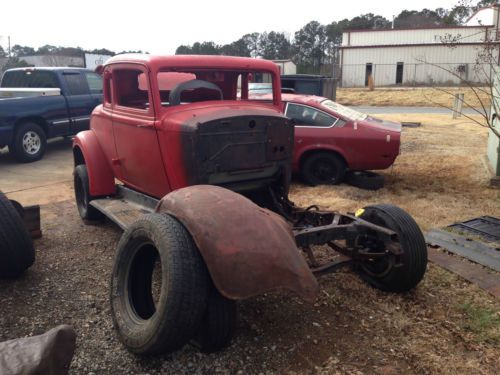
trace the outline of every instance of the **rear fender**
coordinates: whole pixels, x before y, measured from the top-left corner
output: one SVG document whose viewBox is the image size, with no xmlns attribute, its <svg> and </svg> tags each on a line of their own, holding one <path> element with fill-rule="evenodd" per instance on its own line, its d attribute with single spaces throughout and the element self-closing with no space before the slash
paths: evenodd
<svg viewBox="0 0 500 375">
<path fill-rule="evenodd" d="M 255 204 L 241 195 L 220 187 L 209 185 L 196 185 L 174 191 L 168 194 L 159 202 L 156 211 L 174 216 L 188 229 L 204 259 L 213 281 L 218 290 L 226 297 L 232 299 L 242 299 L 261 294 L 274 289 L 283 288 L 293 291 L 306 300 L 311 301 L 316 298 L 318 287 L 317 281 L 296 246 L 291 226 L 280 216 Z"/>
<path fill-rule="evenodd" d="M 74 137 L 73 146 L 74 154 L 78 151 L 83 155 L 84 164 L 86 164 L 89 177 L 89 185 L 90 195 L 95 196 L 103 196 L 115 194 L 116 190 L 113 172 L 108 162 L 95 134 L 91 129 L 86 131 L 80 132 Z M 79 162 L 75 159 L 75 165 Z"/>
</svg>

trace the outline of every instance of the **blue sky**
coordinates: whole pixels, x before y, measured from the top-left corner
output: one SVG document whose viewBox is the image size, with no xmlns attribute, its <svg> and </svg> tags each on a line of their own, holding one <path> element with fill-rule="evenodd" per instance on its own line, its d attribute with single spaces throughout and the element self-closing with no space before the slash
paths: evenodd
<svg viewBox="0 0 500 375">
<path fill-rule="evenodd" d="M 385 1 L 359 0 L 348 2 L 319 0 L 307 2 L 217 0 L 203 1 L 154 1 L 150 0 L 136 1 L 89 0 L 81 2 L 71 0 L 17 1 L 9 1 L 3 0 L 0 9 L 0 44 L 5 48 L 7 44 L 7 35 L 11 35 L 11 43 L 37 47 L 46 44 L 69 46 L 79 46 L 86 49 L 107 48 L 117 51 L 124 50 L 143 50 L 159 54 L 173 54 L 178 45 L 211 40 L 221 44 L 230 42 L 249 32 L 279 31 L 291 34 L 310 21 L 315 20 L 325 24 L 335 20 L 353 17 L 362 13 L 371 13 L 380 14 L 390 19 L 403 9 L 442 8 L 451 8 L 458 0 Z"/>
</svg>

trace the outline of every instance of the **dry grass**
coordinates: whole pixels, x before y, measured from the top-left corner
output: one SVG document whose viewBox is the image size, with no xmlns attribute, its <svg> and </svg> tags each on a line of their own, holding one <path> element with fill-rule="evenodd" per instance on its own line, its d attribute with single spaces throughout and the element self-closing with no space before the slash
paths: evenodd
<svg viewBox="0 0 500 375">
<path fill-rule="evenodd" d="M 489 187 L 489 176 L 485 162 L 487 131 L 483 128 L 466 119 L 452 120 L 450 115 L 384 115 L 385 119 L 404 121 L 420 121 L 424 124 L 419 128 L 403 128 L 401 154 L 391 169 L 379 172 L 386 178 L 385 187 L 375 192 L 367 191 L 346 185 L 310 187 L 297 183 L 291 188 L 291 197 L 298 205 L 305 206 L 316 204 L 330 209 L 353 212 L 358 208 L 371 204 L 386 202 L 398 205 L 411 213 L 425 231 L 433 227 L 441 227 L 454 222 L 483 215 L 499 216 L 500 210 L 500 190 Z"/>
<path fill-rule="evenodd" d="M 321 279 L 322 287 L 335 301 L 337 316 L 342 317 L 348 313 L 343 308 L 353 313 L 351 321 L 356 322 L 358 329 L 348 324 L 345 332 L 341 332 L 342 325 L 337 323 L 335 336 L 341 338 L 322 354 L 327 357 L 314 373 L 327 374 L 441 374 L 445 375 L 464 374 L 497 374 L 500 363 L 499 349 L 500 331 L 500 301 L 457 276 L 431 263 L 424 279 L 416 290 L 404 295 L 383 294 L 375 289 L 366 288 L 350 274 L 340 273 L 331 278 Z M 450 115 L 391 115 L 383 117 L 393 120 L 424 122 L 421 128 L 404 128 L 402 140 L 402 152 L 392 170 L 381 172 L 386 178 L 386 186 L 375 193 L 345 185 L 337 186 L 307 187 L 298 183 L 292 186 L 291 199 L 301 206 L 316 204 L 331 209 L 354 212 L 357 208 L 371 204 L 385 202 L 398 205 L 411 213 L 424 230 L 443 226 L 456 221 L 487 214 L 498 216 L 500 212 L 500 190 L 489 187 L 489 176 L 483 161 L 486 148 L 486 130 L 464 119 L 452 120 Z M 320 357 L 321 351 L 314 347 L 313 358 Z M 359 316 L 364 318 L 359 325 Z M 358 330 L 367 330 L 360 335 Z"/>
<path fill-rule="evenodd" d="M 453 108 L 454 97 L 451 95 L 439 90 L 439 88 L 394 88 L 377 88 L 373 91 L 370 91 L 366 88 L 346 88 L 337 90 L 337 101 L 342 104 L 347 105 L 362 105 L 385 106 L 429 106 L 434 107 L 445 106 L 449 108 Z M 477 97 L 470 88 L 462 87 L 458 88 L 454 88 L 442 88 L 452 94 L 461 93 L 465 93 L 464 100 L 473 107 L 481 107 Z M 487 103 L 489 109 L 489 96 L 484 93 L 480 93 L 480 98 L 483 103 Z"/>
</svg>

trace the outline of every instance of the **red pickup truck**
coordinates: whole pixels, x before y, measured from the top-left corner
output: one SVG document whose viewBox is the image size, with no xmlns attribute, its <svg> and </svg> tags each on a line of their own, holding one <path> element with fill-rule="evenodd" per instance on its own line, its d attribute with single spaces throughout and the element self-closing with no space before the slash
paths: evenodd
<svg viewBox="0 0 500 375">
<path fill-rule="evenodd" d="M 356 215 L 322 210 L 315 206 L 300 209 L 288 199 L 293 154 L 294 126 L 281 111 L 280 79 L 277 66 L 268 60 L 215 56 L 151 56 L 124 55 L 111 58 L 103 68 L 104 102 L 92 112 L 90 130 L 78 133 L 74 141 L 74 184 L 77 207 L 83 220 L 97 220 L 106 216 L 125 230 L 119 243 L 111 276 L 110 296 L 113 321 L 122 342 L 134 353 L 149 354 L 174 351 L 193 339 L 206 352 L 227 346 L 235 332 L 236 301 L 277 289 L 287 289 L 310 301 L 316 298 L 318 287 L 316 278 L 350 264 L 371 285 L 387 291 L 403 292 L 416 286 L 424 276 L 427 260 L 425 241 L 415 221 L 404 210 L 388 205 L 375 205 L 358 210 Z M 268 102 L 252 100 L 248 96 L 250 78 L 259 75 L 272 83 L 273 94 Z M 314 256 L 315 245 L 323 245 L 321 257 Z M 329 259 L 324 252 L 330 249 Z"/>
</svg>

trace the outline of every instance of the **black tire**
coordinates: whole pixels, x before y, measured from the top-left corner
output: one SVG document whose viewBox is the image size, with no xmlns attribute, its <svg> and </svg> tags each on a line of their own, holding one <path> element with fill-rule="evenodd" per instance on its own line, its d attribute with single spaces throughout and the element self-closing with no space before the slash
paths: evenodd
<svg viewBox="0 0 500 375">
<path fill-rule="evenodd" d="M 24 225 L 24 223 L 18 212 L 4 194 L 0 192 L 0 278 L 14 278 L 20 275 L 34 263 L 35 259 L 35 251 L 31 237 Z"/>
<path fill-rule="evenodd" d="M 347 173 L 346 172 L 345 181 L 346 183 L 353 186 L 367 190 L 378 190 L 384 186 L 384 176 L 372 172 L 366 171 L 352 171 Z"/>
<path fill-rule="evenodd" d="M 343 159 L 339 156 L 333 153 L 325 152 L 317 152 L 307 157 L 301 167 L 301 174 L 303 179 L 306 184 L 313 186 L 331 184 L 339 184 L 343 181 L 346 170 L 346 165 Z"/>
<path fill-rule="evenodd" d="M 162 214 L 147 214 L 131 225 L 122 236 L 119 244 L 112 273 L 110 298 L 113 322 L 122 343 L 133 353 L 147 355 L 171 352 L 180 348 L 195 336 L 201 324 L 207 303 L 209 280 L 205 264 L 190 234 L 181 223 L 171 216 Z M 152 289 L 153 267 L 158 256 L 161 266 L 161 292 L 157 302 L 153 300 Z"/>
<path fill-rule="evenodd" d="M 90 195 L 89 188 L 89 180 L 88 173 L 86 165 L 82 164 L 76 166 L 74 170 L 74 187 L 76 203 L 79 213 L 81 217 L 84 221 L 89 221 L 93 222 L 103 220 L 105 216 L 103 213 L 98 210 L 94 207 L 90 205 L 90 201 L 96 198 Z"/>
<path fill-rule="evenodd" d="M 19 125 L 16 129 L 13 142 L 9 147 L 9 149 L 17 160 L 24 163 L 33 162 L 41 159 L 45 153 L 47 144 L 46 135 L 41 126 L 35 123 L 30 122 L 26 122 Z"/>
<path fill-rule="evenodd" d="M 229 346 L 232 340 L 235 335 L 237 318 L 237 307 L 236 302 L 225 297 L 212 285 L 210 289 L 207 307 L 199 330 L 193 343 L 203 352 L 208 353 L 216 352 Z"/>
<path fill-rule="evenodd" d="M 382 204 L 365 207 L 360 217 L 365 220 L 378 225 L 394 230 L 398 235 L 403 254 L 399 256 L 398 263 L 402 264 L 395 267 L 388 267 L 391 256 L 385 257 L 368 264 L 362 264 L 358 269 L 363 279 L 373 286 L 385 291 L 396 292 L 405 292 L 415 287 L 422 279 L 426 270 L 427 262 L 427 246 L 423 235 L 418 225 L 410 215 L 400 208 L 393 205 Z"/>
</svg>

